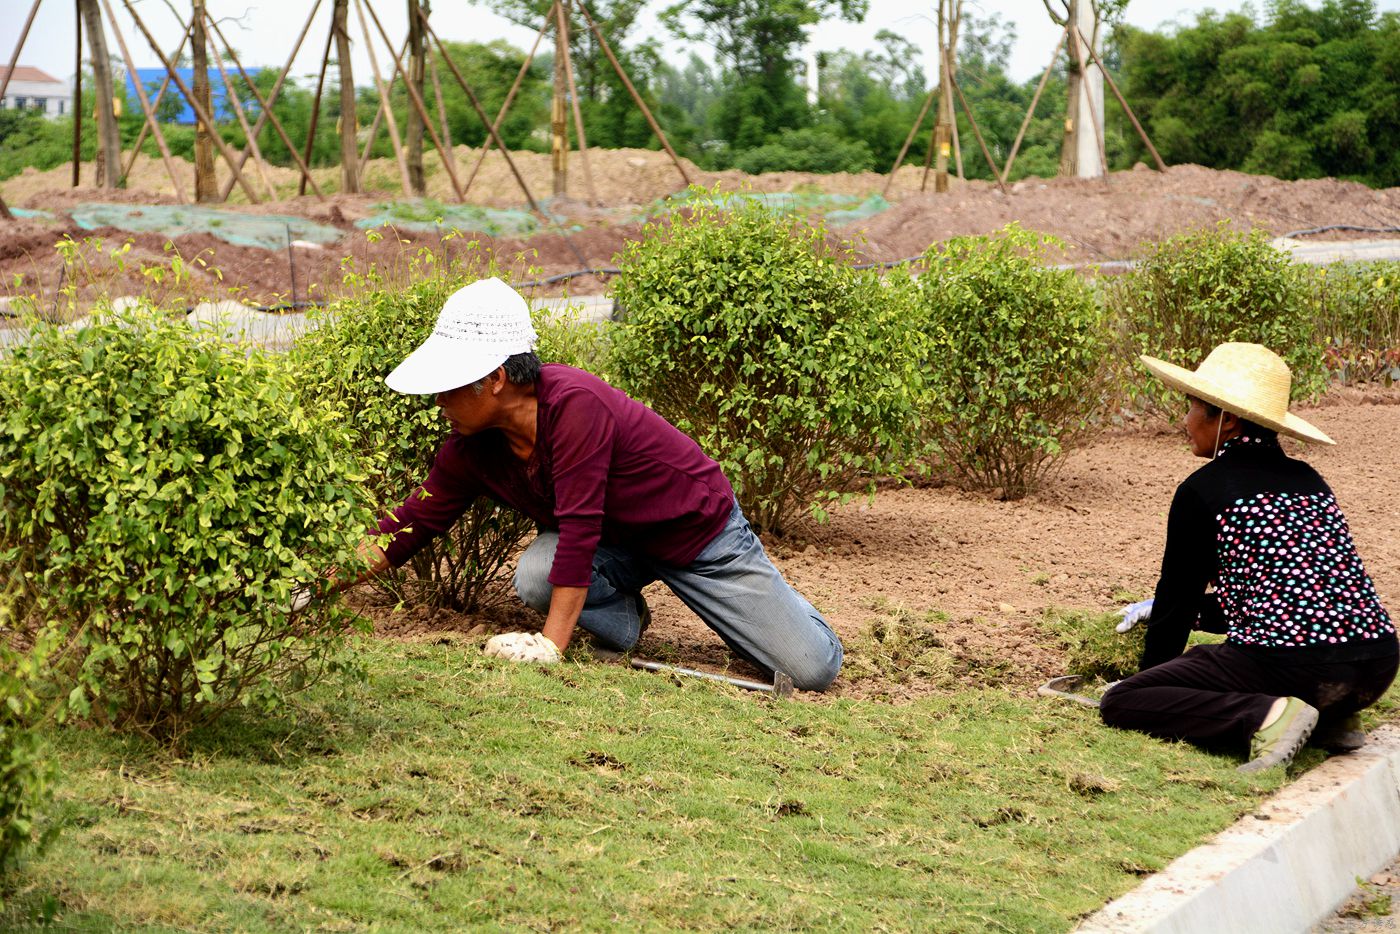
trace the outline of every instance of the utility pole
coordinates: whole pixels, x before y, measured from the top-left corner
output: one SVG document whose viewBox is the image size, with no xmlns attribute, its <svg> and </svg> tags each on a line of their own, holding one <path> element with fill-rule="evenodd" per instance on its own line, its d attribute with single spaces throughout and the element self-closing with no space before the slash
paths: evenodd
<svg viewBox="0 0 1400 934">
<path fill-rule="evenodd" d="M 347 26 L 349 0 L 334 0 L 333 24 L 340 77 L 340 124 L 342 181 L 341 190 L 346 193 L 359 193 L 359 157 L 356 140 L 357 132 L 355 91 L 350 56 L 350 43 Z"/>
<path fill-rule="evenodd" d="M 96 157 L 96 183 L 98 187 L 115 188 L 120 171 L 121 148 L 119 130 L 114 110 L 115 100 L 113 80 L 103 26 L 97 0 L 77 0 L 87 34 L 95 85 L 94 92 L 99 134 L 99 145 Z"/>
<path fill-rule="evenodd" d="M 570 59 L 568 53 L 567 13 L 563 0 L 553 6 L 557 17 L 554 65 L 554 85 L 551 116 L 553 193 L 555 197 L 565 197 L 567 193 L 567 161 L 569 144 L 567 122 L 567 104 L 569 76 L 567 70 Z"/>
<path fill-rule="evenodd" d="M 208 50 L 209 44 L 207 34 L 205 0 L 192 0 L 192 47 L 193 93 L 205 112 L 213 116 L 212 96 L 208 73 Z M 195 198 L 198 203 L 210 203 L 219 201 L 219 192 L 214 169 L 214 144 L 210 129 L 205 127 L 202 121 L 196 121 L 195 140 Z"/>
<path fill-rule="evenodd" d="M 425 99 L 424 94 L 426 71 L 425 53 L 426 43 L 420 12 L 420 6 L 423 15 L 430 15 L 428 0 L 407 0 L 409 31 L 408 81 L 417 91 L 420 99 Z M 423 119 L 414 107 L 410 106 L 405 129 L 405 143 L 409 177 L 413 194 L 419 197 L 426 195 L 424 171 L 424 128 Z"/>
</svg>

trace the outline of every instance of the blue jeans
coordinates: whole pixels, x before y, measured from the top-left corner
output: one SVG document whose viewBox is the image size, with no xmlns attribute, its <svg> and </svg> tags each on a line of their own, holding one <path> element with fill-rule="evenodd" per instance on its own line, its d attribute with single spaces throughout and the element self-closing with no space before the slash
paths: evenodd
<svg viewBox="0 0 1400 934">
<path fill-rule="evenodd" d="M 594 556 L 593 575 L 578 624 L 608 646 L 621 651 L 631 650 L 640 636 L 641 588 L 657 580 L 662 581 L 739 656 L 765 670 L 785 672 L 800 690 L 823 690 L 835 680 L 843 660 L 842 644 L 818 611 L 785 581 L 766 554 L 736 501 L 726 524 L 689 566 L 677 567 L 658 562 L 625 548 L 600 546 Z M 522 555 L 513 581 L 520 598 L 530 607 L 547 614 L 553 590 L 548 580 L 558 540 L 556 532 L 541 532 Z"/>
</svg>

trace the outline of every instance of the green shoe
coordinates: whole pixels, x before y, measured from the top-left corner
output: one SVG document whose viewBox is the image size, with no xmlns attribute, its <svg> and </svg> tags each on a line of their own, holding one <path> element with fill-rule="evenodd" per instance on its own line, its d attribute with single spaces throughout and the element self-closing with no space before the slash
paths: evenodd
<svg viewBox="0 0 1400 934">
<path fill-rule="evenodd" d="M 1251 739 L 1251 759 L 1237 769 L 1242 772 L 1258 772 L 1277 766 L 1286 766 L 1302 748 L 1318 721 L 1319 715 L 1317 710 L 1296 697 L 1288 697 L 1283 712 L 1271 725 L 1256 732 Z"/>
<path fill-rule="evenodd" d="M 1344 719 L 1317 729 L 1312 737 L 1311 744 L 1334 753 L 1349 753 L 1362 748 L 1366 742 L 1366 734 L 1362 727 L 1359 714 L 1352 714 Z"/>
</svg>

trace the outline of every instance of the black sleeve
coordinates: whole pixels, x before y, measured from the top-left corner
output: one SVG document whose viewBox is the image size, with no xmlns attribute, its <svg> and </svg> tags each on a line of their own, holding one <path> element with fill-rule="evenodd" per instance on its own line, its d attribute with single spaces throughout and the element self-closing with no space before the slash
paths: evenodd
<svg viewBox="0 0 1400 934">
<path fill-rule="evenodd" d="M 1184 484 L 1176 490 L 1168 516 L 1166 541 L 1161 572 L 1147 629 L 1145 645 L 1140 667 L 1145 670 L 1177 657 L 1184 648 L 1188 637 L 1201 615 L 1206 586 L 1216 572 L 1216 552 L 1213 519 L 1199 494 Z"/>
<path fill-rule="evenodd" d="M 1199 620 L 1197 627 L 1200 631 L 1217 634 L 1226 634 L 1228 630 L 1228 625 L 1219 601 L 1218 594 L 1213 592 L 1204 594 L 1201 599 Z"/>
</svg>

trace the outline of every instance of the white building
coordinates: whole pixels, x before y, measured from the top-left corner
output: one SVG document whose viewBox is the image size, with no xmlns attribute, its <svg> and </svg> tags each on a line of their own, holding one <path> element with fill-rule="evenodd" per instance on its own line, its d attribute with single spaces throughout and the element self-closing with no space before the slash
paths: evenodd
<svg viewBox="0 0 1400 934">
<path fill-rule="evenodd" d="M 0 103 L 0 108 L 40 111 L 51 117 L 71 113 L 73 104 L 72 86 L 55 78 L 38 68 L 26 66 L 17 66 Z M 0 81 L 8 70 L 6 66 L 0 64 Z"/>
</svg>

